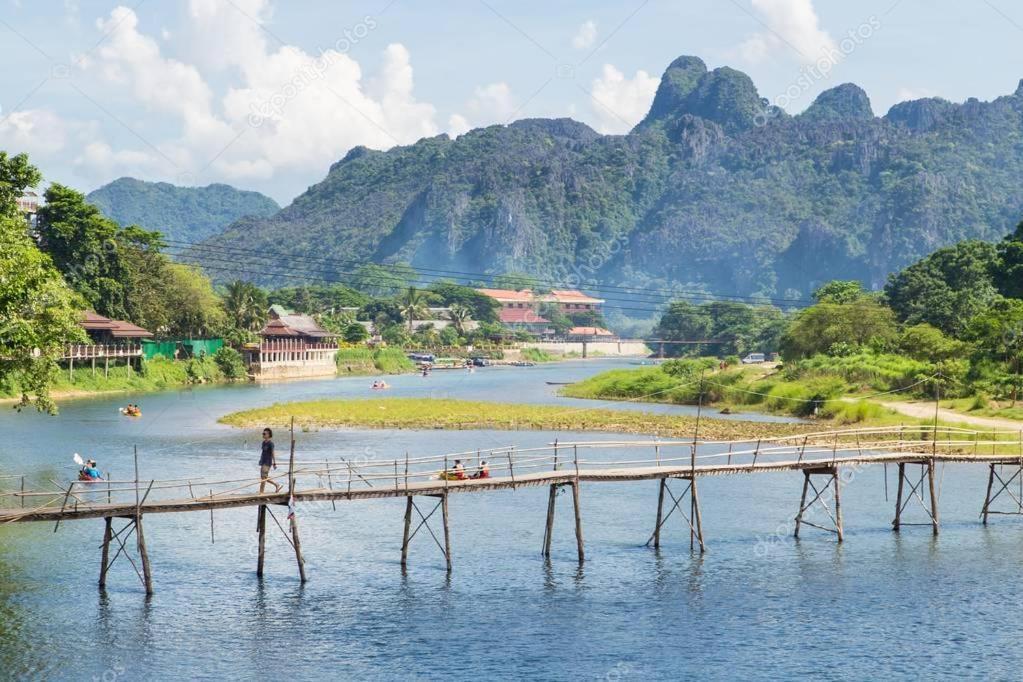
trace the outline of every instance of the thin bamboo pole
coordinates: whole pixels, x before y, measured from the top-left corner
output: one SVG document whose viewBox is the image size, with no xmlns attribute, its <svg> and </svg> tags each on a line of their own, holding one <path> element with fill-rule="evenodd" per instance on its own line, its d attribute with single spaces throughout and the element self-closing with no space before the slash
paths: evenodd
<svg viewBox="0 0 1023 682">
<path fill-rule="evenodd" d="M 112 517 L 104 517 L 104 524 L 105 527 L 103 540 L 101 562 L 101 568 L 99 580 L 99 587 L 104 588 L 106 584 L 106 578 L 109 567 L 109 548 L 112 537 Z"/>
<path fill-rule="evenodd" d="M 452 565 L 450 541 L 450 528 L 449 517 L 448 494 L 445 490 L 441 500 L 442 508 L 442 513 L 444 533 L 444 551 L 446 562 L 446 569 L 449 574 L 452 570 Z"/>
<path fill-rule="evenodd" d="M 404 527 L 401 556 L 401 565 L 404 569 L 407 565 L 408 551 L 410 539 L 409 537 L 412 519 L 413 504 L 413 500 L 412 496 L 406 496 L 406 506 L 404 518 Z"/>
<path fill-rule="evenodd" d="M 579 481 L 577 477 L 571 484 L 573 496 L 573 500 L 575 519 L 575 530 L 577 543 L 578 559 L 581 564 L 584 560 L 584 547 L 580 503 L 580 498 Z"/>
</svg>

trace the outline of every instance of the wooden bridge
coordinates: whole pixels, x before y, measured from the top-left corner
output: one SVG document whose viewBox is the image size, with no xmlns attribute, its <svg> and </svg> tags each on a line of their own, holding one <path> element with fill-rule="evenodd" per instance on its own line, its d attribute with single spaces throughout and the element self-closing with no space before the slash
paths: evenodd
<svg viewBox="0 0 1023 682">
<path fill-rule="evenodd" d="M 424 528 L 432 537 L 452 570 L 448 498 L 453 494 L 515 489 L 530 486 L 549 486 L 549 498 L 541 553 L 550 556 L 558 489 L 568 486 L 572 492 L 578 560 L 585 559 L 580 493 L 582 484 L 658 481 L 658 495 L 652 533 L 646 544 L 658 547 L 666 520 L 677 512 L 689 530 L 691 550 L 706 551 L 697 486 L 700 477 L 790 471 L 803 473 L 802 493 L 794 521 L 796 537 L 806 525 L 834 534 L 839 542 L 844 539 L 841 494 L 843 475 L 869 464 L 891 464 L 897 467 L 898 481 L 892 528 L 899 531 L 908 506 L 915 500 L 936 535 L 939 531 L 939 514 L 935 483 L 935 465 L 945 462 L 986 464 L 989 468 L 987 487 L 979 512 L 985 525 L 990 514 L 1023 514 L 1023 431 L 979 431 L 949 427 L 916 426 L 832 431 L 750 441 L 669 440 L 560 442 L 537 448 L 506 447 L 426 457 L 355 463 L 346 459 L 312 461 L 296 459 L 293 428 L 287 472 L 270 479 L 283 484 L 287 492 L 261 493 L 259 478 L 228 480 L 139 480 L 136 454 L 134 479 L 90 483 L 74 482 L 48 490 L 25 489 L 26 476 L 6 476 L 0 484 L 20 481 L 20 488 L 0 493 L 0 523 L 53 522 L 55 533 L 62 522 L 104 519 L 99 585 L 104 587 L 110 566 L 122 555 L 131 563 L 149 594 L 153 585 L 143 526 L 146 514 L 210 511 L 212 533 L 213 510 L 255 506 L 257 513 L 258 548 L 257 575 L 263 576 L 268 515 L 293 547 L 301 580 L 306 581 L 297 510 L 312 505 L 382 498 L 406 499 L 400 564 L 406 567 L 410 543 Z M 444 541 L 437 537 L 428 521 L 440 509 Z M 824 510 L 827 526 L 806 518 L 810 509 Z M 600 454 L 627 452 L 628 459 L 606 459 Z M 289 510 L 283 524 L 273 511 L 275 507 Z M 489 477 L 472 478 L 485 461 Z M 1008 510 L 996 510 L 994 502 L 1011 499 Z M 132 535 L 141 570 L 129 550 Z M 427 511 L 418 503 L 426 497 L 435 505 Z M 678 495 L 671 484 L 683 486 Z"/>
</svg>

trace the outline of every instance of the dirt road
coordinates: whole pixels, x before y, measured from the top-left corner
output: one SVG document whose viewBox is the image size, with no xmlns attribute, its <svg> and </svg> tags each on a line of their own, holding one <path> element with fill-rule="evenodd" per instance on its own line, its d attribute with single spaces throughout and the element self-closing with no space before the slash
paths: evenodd
<svg viewBox="0 0 1023 682">
<path fill-rule="evenodd" d="M 962 423 L 984 428 L 1023 430 L 1023 421 L 1001 418 L 966 415 L 941 407 L 938 411 L 939 420 L 947 422 Z M 905 415 L 923 419 L 933 419 L 935 412 L 934 403 L 915 402 L 885 401 L 876 401 L 881 405 L 892 410 Z"/>
</svg>

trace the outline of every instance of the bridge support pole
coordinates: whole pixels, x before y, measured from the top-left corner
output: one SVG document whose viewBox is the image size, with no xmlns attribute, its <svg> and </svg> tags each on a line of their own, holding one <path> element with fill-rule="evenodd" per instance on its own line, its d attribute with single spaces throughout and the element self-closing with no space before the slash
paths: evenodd
<svg viewBox="0 0 1023 682">
<path fill-rule="evenodd" d="M 152 579 L 151 569 L 144 535 L 142 515 L 138 514 L 135 518 L 137 545 L 137 549 L 141 560 L 143 576 L 143 580 L 147 596 L 154 594 Z"/>
<path fill-rule="evenodd" d="M 297 514 L 291 515 L 291 524 L 290 524 L 292 539 L 292 543 L 294 547 L 300 578 L 300 582 L 304 584 L 307 580 L 303 555 L 302 555 Z"/>
<path fill-rule="evenodd" d="M 983 524 L 987 525 L 990 515 L 994 514 L 1005 515 L 1023 515 L 1023 460 L 1018 459 L 1001 462 L 991 462 L 989 469 L 989 474 L 985 499 L 981 513 Z M 993 508 L 994 503 L 1003 493 L 1012 499 L 1011 510 L 997 510 Z M 1020 486 L 1021 490 L 1014 493 L 1010 486 L 1015 482 Z M 1012 476 L 1005 476 L 1004 466 L 1011 466 Z"/>
<path fill-rule="evenodd" d="M 448 495 L 446 491 L 442 497 L 441 501 L 442 511 L 442 516 L 444 535 L 444 551 L 446 562 L 446 569 L 449 574 L 452 570 L 452 565 L 450 545 L 450 533 L 449 514 Z"/>
<path fill-rule="evenodd" d="M 544 538 L 542 554 L 545 558 L 549 558 L 551 554 L 551 549 L 555 511 L 556 500 L 559 487 L 556 483 L 549 486 L 549 496 Z"/>
<path fill-rule="evenodd" d="M 698 544 L 700 553 L 704 553 L 706 549 L 702 527 L 702 519 L 695 477 L 688 474 L 679 476 L 667 476 L 660 479 L 659 484 L 656 523 L 654 531 L 645 545 L 659 548 L 661 530 L 671 516 L 677 511 L 690 531 L 690 548 L 693 552 Z M 675 495 L 668 483 L 669 477 L 688 482 L 686 489 L 679 496 Z M 690 499 L 690 516 L 685 515 L 683 502 L 688 495 Z M 672 503 L 666 515 L 663 508 L 665 495 L 669 497 Z"/>
<path fill-rule="evenodd" d="M 896 500 L 895 517 L 892 523 L 893 531 L 899 531 L 903 525 L 931 525 L 933 535 L 939 535 L 939 521 L 937 499 L 935 484 L 935 464 L 933 458 L 929 460 L 902 462 L 898 464 L 898 482 Z M 929 521 L 921 523 L 911 523 L 903 520 L 908 504 L 914 497 L 928 515 Z M 907 465 L 920 465 L 920 472 L 918 477 L 914 477 L 907 474 Z M 925 477 L 927 481 L 927 501 L 923 494 L 923 486 Z"/>
<path fill-rule="evenodd" d="M 795 526 L 794 537 L 798 538 L 800 529 L 804 525 L 835 534 L 839 543 L 844 541 L 844 533 L 842 519 L 840 495 L 840 481 L 839 468 L 834 465 L 825 467 L 807 468 L 803 469 L 804 480 L 799 510 L 795 518 Z M 814 508 L 814 504 L 824 509 L 832 524 L 830 527 L 806 520 L 807 512 Z M 833 513 L 826 499 L 828 491 L 832 489 L 835 508 Z M 814 483 L 813 476 L 822 476 L 826 477 L 824 485 L 819 487 Z M 808 493 L 812 489 L 814 496 L 807 502 Z"/>
<path fill-rule="evenodd" d="M 267 510 L 266 505 L 260 505 L 258 509 L 257 520 L 258 547 L 257 562 L 257 570 L 256 575 L 261 578 L 264 574 L 265 556 L 266 526 L 266 516 Z"/>
<path fill-rule="evenodd" d="M 577 544 L 578 560 L 582 564 L 585 558 L 584 551 L 584 546 L 582 530 L 582 525 L 580 503 L 580 495 L 579 480 L 577 479 L 571 483 L 573 498 L 575 521 L 575 532 Z"/>
<path fill-rule="evenodd" d="M 404 527 L 401 556 L 401 565 L 403 569 L 407 566 L 408 551 L 410 539 L 410 533 L 412 518 L 413 504 L 413 500 L 412 496 L 407 496 L 406 501 L 406 508 L 404 518 Z"/>
<path fill-rule="evenodd" d="M 112 529 L 112 525 L 113 521 L 112 517 L 104 517 L 104 521 L 105 527 L 102 548 L 101 567 L 99 581 L 99 587 L 104 588 L 106 584 L 106 578 L 109 568 L 109 549 L 113 534 Z"/>
</svg>

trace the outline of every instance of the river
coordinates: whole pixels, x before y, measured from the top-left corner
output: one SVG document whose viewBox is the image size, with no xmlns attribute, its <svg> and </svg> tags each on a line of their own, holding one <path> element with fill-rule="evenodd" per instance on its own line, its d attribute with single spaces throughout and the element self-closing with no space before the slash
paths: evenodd
<svg viewBox="0 0 1023 682">
<path fill-rule="evenodd" d="M 950 677 L 1016 678 L 1023 660 L 1010 596 L 1021 569 L 1022 524 L 1015 517 L 997 517 L 986 529 L 977 522 L 987 476 L 982 465 L 951 465 L 941 471 L 941 534 L 935 539 L 924 525 L 890 532 L 894 478 L 886 502 L 885 471 L 880 465 L 856 471 L 843 490 L 846 542 L 809 529 L 798 542 L 790 537 L 802 479 L 795 473 L 707 478 L 699 483 L 708 553 L 690 554 L 688 532 L 679 521 L 665 527 L 660 551 L 644 547 L 653 525 L 657 488 L 654 482 L 582 486 L 586 563 L 576 562 L 570 501 L 559 501 L 552 560 L 540 558 L 547 490 L 534 488 L 450 498 L 454 571 L 446 575 L 442 556 L 428 535 L 416 537 L 405 574 L 398 566 L 404 503 L 393 499 L 299 508 L 309 583 L 300 585 L 292 552 L 280 533 L 269 534 L 267 570 L 262 582 L 255 575 L 255 512 L 251 509 L 217 511 L 212 545 L 208 513 L 153 515 L 145 520 L 156 593 L 147 600 L 129 563 L 117 562 L 102 593 L 96 588 L 102 522 L 12 525 L 0 528 L 0 679 L 305 679 L 312 678 L 763 679 L 806 675 L 835 679 Z M 74 451 L 95 458 L 116 477 L 131 475 L 132 449 L 138 447 L 142 478 L 193 475 L 234 477 L 252 470 L 259 434 L 220 426 L 215 419 L 228 412 L 280 401 L 369 395 L 369 378 L 347 378 L 65 401 L 57 418 L 0 410 L 0 465 L 6 471 L 31 471 L 36 481 L 67 480 Z M 553 432 L 323 430 L 298 434 L 298 455 L 381 458 L 574 439 L 620 439 L 620 435 Z M 394 377 L 389 395 L 525 401 L 579 407 L 598 403 L 559 398 L 547 381 L 572 381 L 626 362 L 597 361 Z M 127 402 L 140 402 L 145 416 L 137 421 L 119 416 L 116 408 Z M 621 408 L 691 413 L 688 407 L 617 404 Z"/>
</svg>

